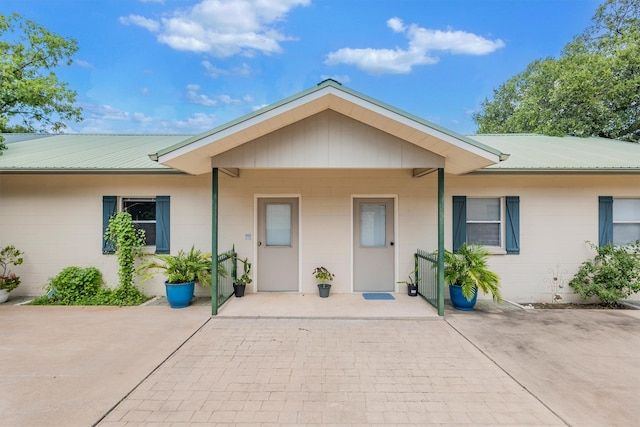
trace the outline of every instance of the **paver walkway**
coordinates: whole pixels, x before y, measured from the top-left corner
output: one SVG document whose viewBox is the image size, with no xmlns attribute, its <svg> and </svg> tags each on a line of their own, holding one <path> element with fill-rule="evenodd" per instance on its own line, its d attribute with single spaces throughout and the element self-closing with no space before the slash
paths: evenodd
<svg viewBox="0 0 640 427">
<path fill-rule="evenodd" d="M 423 320 L 260 319 L 212 318 L 205 326 L 134 391 L 100 423 L 100 427 L 131 426 L 180 426 L 184 425 L 235 426 L 311 425 L 338 426 L 391 426 L 461 424 L 472 425 L 565 425 L 553 413 L 443 321 Z"/>
</svg>

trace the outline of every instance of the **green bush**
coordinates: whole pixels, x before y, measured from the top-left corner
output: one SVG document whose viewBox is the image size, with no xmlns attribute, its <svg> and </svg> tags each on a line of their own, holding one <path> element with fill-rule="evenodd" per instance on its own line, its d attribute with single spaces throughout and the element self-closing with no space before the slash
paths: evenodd
<svg viewBox="0 0 640 427">
<path fill-rule="evenodd" d="M 51 280 L 47 288 L 47 294 L 55 301 L 59 304 L 66 305 L 83 305 L 96 294 L 101 287 L 103 282 L 102 274 L 97 268 L 91 267 L 86 268 L 74 267 L 67 267 Z"/>
<path fill-rule="evenodd" d="M 596 296 L 602 303 L 608 305 L 616 305 L 626 298 L 640 290 L 640 240 L 634 243 L 626 246 L 615 246 L 611 244 L 602 247 L 589 243 L 597 252 L 593 260 L 588 260 L 584 262 L 569 284 L 583 299 L 589 299 Z"/>
<path fill-rule="evenodd" d="M 102 288 L 103 278 L 101 273 L 97 268 L 91 267 L 84 268 L 76 267 L 67 267 L 51 280 L 47 286 L 45 295 L 37 298 L 31 303 L 35 305 L 115 305 L 119 306 L 130 305 L 139 305 L 148 298 L 134 286 L 120 286 L 115 289 Z"/>
</svg>

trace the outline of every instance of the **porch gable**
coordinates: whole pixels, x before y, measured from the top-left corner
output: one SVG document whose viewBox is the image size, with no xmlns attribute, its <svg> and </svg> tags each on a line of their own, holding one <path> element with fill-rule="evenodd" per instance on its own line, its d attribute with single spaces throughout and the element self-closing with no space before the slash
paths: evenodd
<svg viewBox="0 0 640 427">
<path fill-rule="evenodd" d="M 211 166 L 223 169 L 234 168 L 413 168 L 425 168 L 434 169 L 444 167 L 446 161 L 443 157 L 421 148 L 397 137 L 331 110 L 326 110 L 251 141 L 211 158 Z"/>
<path fill-rule="evenodd" d="M 326 111 L 332 111 L 397 138 L 416 147 L 413 153 L 420 153 L 417 157 L 443 160 L 448 173 L 463 174 L 498 163 L 505 157 L 500 151 L 469 138 L 446 129 L 346 88 L 332 80 L 327 80 L 314 87 L 205 133 L 193 137 L 149 156 L 166 166 L 191 174 L 209 173 L 213 162 L 218 165 L 223 154 Z M 334 150 L 328 150 L 327 165 L 340 164 Z M 235 150 L 236 157 L 243 157 L 248 150 Z M 344 167 L 352 164 L 356 157 L 352 154 Z M 430 166 L 420 165 L 415 169 L 432 170 Z M 313 152 L 311 158 L 305 157 L 305 162 L 313 164 Z M 390 167 L 375 164 L 370 167 Z M 403 155 L 411 150 L 401 150 Z M 368 154 L 358 153 L 362 158 Z M 239 169 L 229 165 L 228 169 Z M 359 144 L 350 143 L 353 148 Z M 372 148 L 370 144 L 363 148 Z M 238 161 L 243 163 L 246 159 Z"/>
</svg>

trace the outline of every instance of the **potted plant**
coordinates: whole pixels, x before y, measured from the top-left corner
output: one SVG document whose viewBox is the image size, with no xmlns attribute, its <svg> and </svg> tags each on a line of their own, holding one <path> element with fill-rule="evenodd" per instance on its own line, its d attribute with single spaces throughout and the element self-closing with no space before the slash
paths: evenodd
<svg viewBox="0 0 640 427">
<path fill-rule="evenodd" d="M 211 279 L 212 265 L 211 254 L 197 250 L 192 246 L 189 252 L 180 249 L 176 255 L 162 254 L 164 255 L 157 255 L 155 259 L 143 265 L 140 269 L 147 270 L 162 270 L 166 278 L 165 286 L 167 299 L 171 308 L 183 308 L 189 306 L 194 294 L 194 286 L 196 282 L 205 286 L 209 284 Z"/>
<path fill-rule="evenodd" d="M 481 245 L 468 245 L 464 243 L 456 254 L 445 251 L 444 262 L 444 277 L 449 286 L 451 301 L 454 308 L 465 311 L 472 310 L 476 302 L 478 289 L 486 294 L 491 293 L 494 301 L 498 302 L 502 301 L 498 275 L 488 269 L 488 261 L 489 251 Z"/>
<path fill-rule="evenodd" d="M 9 297 L 9 292 L 17 288 L 21 282 L 20 277 L 15 274 L 10 272 L 8 268 L 11 265 L 17 266 L 23 263 L 23 257 L 22 259 L 23 252 L 17 249 L 13 245 L 9 245 L 0 250 L 0 303 L 3 303 L 7 301 Z"/>
<path fill-rule="evenodd" d="M 243 273 L 240 278 L 236 279 L 233 284 L 234 291 L 235 297 L 240 297 L 244 296 L 246 285 L 247 285 L 253 282 L 250 276 L 251 267 L 251 263 L 248 262 L 248 258 L 243 259 L 238 259 L 243 265 Z"/>
<path fill-rule="evenodd" d="M 417 276 L 418 267 L 417 267 L 408 275 L 408 279 L 405 281 L 400 281 L 396 283 L 401 284 L 406 284 L 407 286 L 408 295 L 413 297 L 417 296 L 418 292 L 418 285 L 420 280 Z"/>
<path fill-rule="evenodd" d="M 312 273 L 316 279 L 320 280 L 321 283 L 318 284 L 319 293 L 320 297 L 325 298 L 329 296 L 331 285 L 329 282 L 334 278 L 334 274 L 331 273 L 326 267 L 320 266 L 321 267 L 316 267 Z"/>
</svg>

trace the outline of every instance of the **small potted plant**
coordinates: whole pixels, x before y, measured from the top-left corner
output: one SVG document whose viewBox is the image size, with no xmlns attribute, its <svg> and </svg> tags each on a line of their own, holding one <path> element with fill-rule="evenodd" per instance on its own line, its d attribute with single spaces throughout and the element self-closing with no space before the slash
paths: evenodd
<svg viewBox="0 0 640 427">
<path fill-rule="evenodd" d="M 329 296 L 331 286 L 330 281 L 333 280 L 334 276 L 326 267 L 321 266 L 315 268 L 313 272 L 314 277 L 322 282 L 318 284 L 319 293 L 320 297 L 325 298 Z"/>
<path fill-rule="evenodd" d="M 401 284 L 407 284 L 408 295 L 414 297 L 418 295 L 418 285 L 420 280 L 417 276 L 417 271 L 418 271 L 417 267 L 408 275 L 408 279 L 405 281 L 400 281 L 396 283 Z"/>
<path fill-rule="evenodd" d="M 498 302 L 502 301 L 498 275 L 488 269 L 488 261 L 489 251 L 481 245 L 468 245 L 465 242 L 455 254 L 445 250 L 444 259 L 444 279 L 449 285 L 451 302 L 455 309 L 467 311 L 472 310 L 476 302 L 478 289 L 486 294 L 491 293 L 494 301 Z"/>
<path fill-rule="evenodd" d="M 250 276 L 251 268 L 251 264 L 248 260 L 248 258 L 243 259 L 238 259 L 243 265 L 243 274 L 233 283 L 234 293 L 236 297 L 240 297 L 244 296 L 246 285 L 247 285 L 253 282 Z"/>
<path fill-rule="evenodd" d="M 199 283 L 204 286 L 208 286 L 211 280 L 212 265 L 211 254 L 197 250 L 192 246 L 189 252 L 180 249 L 176 255 L 171 255 L 167 254 L 157 255 L 155 260 L 150 261 L 141 267 L 142 270 L 159 270 L 163 272 L 166 278 L 165 286 L 167 299 L 171 308 L 183 308 L 189 306 L 194 294 L 194 287 L 195 283 Z M 153 272 L 148 275 L 156 274 Z"/>
<path fill-rule="evenodd" d="M 9 297 L 9 292 L 17 288 L 21 282 L 20 277 L 15 274 L 10 272 L 9 267 L 11 265 L 17 266 L 23 263 L 23 252 L 17 249 L 13 245 L 9 245 L 0 250 L 0 303 L 3 303 L 7 301 Z"/>
</svg>

